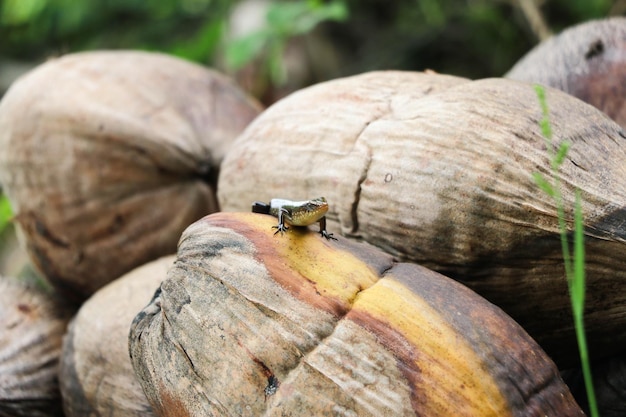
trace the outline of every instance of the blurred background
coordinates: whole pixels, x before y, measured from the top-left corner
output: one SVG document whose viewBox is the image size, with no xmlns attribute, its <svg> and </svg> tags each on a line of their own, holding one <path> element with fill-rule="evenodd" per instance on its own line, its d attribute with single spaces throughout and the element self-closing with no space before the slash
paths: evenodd
<svg viewBox="0 0 626 417">
<path fill-rule="evenodd" d="M 217 69 L 230 75 L 247 91 L 267 106 L 291 92 L 321 81 L 378 69 L 429 70 L 476 79 L 503 75 L 528 51 L 543 39 L 581 22 L 626 13 L 626 0 L 297 0 L 0 0 L 0 98 L 18 77 L 48 59 L 72 52 L 108 49 L 135 49 L 162 52 Z M 0 273 L 18 274 L 17 268 L 25 262 L 25 254 L 17 248 L 11 222 L 11 209 L 0 183 Z"/>
<path fill-rule="evenodd" d="M 626 14 L 626 0 L 0 0 L 0 98 L 18 77 L 49 59 L 73 52 L 110 49 L 130 49 L 162 52 L 217 69 L 232 76 L 240 86 L 267 106 L 291 92 L 325 80 L 381 69 L 428 70 L 476 79 L 501 76 L 539 42 L 567 28 L 590 20 Z M 11 208 L 0 183 L 0 274 L 19 275 L 26 258 L 16 241 L 13 231 Z"/>
<path fill-rule="evenodd" d="M 625 14 L 626 0 L 290 0 L 90 0 L 0 0 L 0 96 L 18 75 L 49 58 L 72 52 L 100 49 L 138 49 L 163 52 L 219 69 L 234 76 L 245 89 L 268 104 L 296 89 L 324 80 L 377 69 L 431 70 L 472 78 L 500 76 L 539 41 L 569 26 L 592 19 Z"/>
</svg>

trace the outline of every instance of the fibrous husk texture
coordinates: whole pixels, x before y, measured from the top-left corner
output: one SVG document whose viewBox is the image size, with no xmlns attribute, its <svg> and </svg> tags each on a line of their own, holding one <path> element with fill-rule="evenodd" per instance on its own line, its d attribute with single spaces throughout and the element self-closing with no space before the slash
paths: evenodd
<svg viewBox="0 0 626 417">
<path fill-rule="evenodd" d="M 276 198 L 305 199 L 324 195 L 330 203 L 329 229 L 355 239 L 368 241 L 402 260 L 416 262 L 462 281 L 512 315 L 556 358 L 577 358 L 567 283 L 564 274 L 555 200 L 537 186 L 533 174 L 551 178 L 550 152 L 555 153 L 562 141 L 572 143 L 559 172 L 567 229 L 571 231 L 576 188 L 581 190 L 587 253 L 587 308 L 585 322 L 594 354 L 599 355 L 617 350 L 626 339 L 624 312 L 626 301 L 625 223 L 626 189 L 626 136 L 621 128 L 597 109 L 555 89 L 546 91 L 554 142 L 548 146 L 539 126 L 542 113 L 533 85 L 504 79 L 468 80 L 433 74 L 392 72 L 376 72 L 323 83 L 298 92 L 270 107 L 244 131 L 223 162 L 218 191 L 220 203 L 224 211 L 248 211 L 252 201 Z"/>
<path fill-rule="evenodd" d="M 551 360 L 525 332 L 501 310 L 457 282 L 418 265 L 395 262 L 391 256 L 372 246 L 346 240 L 328 241 L 313 232 L 293 227 L 283 235 L 273 235 L 276 218 L 252 213 L 215 213 L 193 224 L 182 235 L 175 263 L 152 302 L 134 319 L 130 335 L 131 360 L 144 389 L 157 414 L 172 416 L 420 416 L 427 417 L 462 416 L 582 416 Z"/>
<path fill-rule="evenodd" d="M 128 353 L 128 335 L 133 318 L 150 300 L 174 261 L 174 256 L 167 256 L 137 268 L 109 284 L 99 290 L 83 304 L 72 322 L 63 344 L 60 378 L 65 413 L 67 417 L 95 416 L 127 417 L 153 416 L 154 414 L 133 371 Z"/>
<path fill-rule="evenodd" d="M 539 83 L 559 89 L 577 97 L 603 111 L 624 128 L 626 127 L 626 17 L 615 17 L 607 19 L 587 22 L 570 28 L 538 45 L 520 60 L 505 76 L 512 79 Z"/>
<path fill-rule="evenodd" d="M 0 416 L 23 417 L 42 417 L 63 416 L 61 398 L 58 379 L 58 370 L 62 339 L 72 312 L 63 306 L 60 300 L 48 293 L 32 285 L 26 284 L 16 279 L 0 276 Z"/>
<path fill-rule="evenodd" d="M 7 93 L 0 104 L 0 181 L 13 206 L 17 222 L 24 232 L 26 245 L 32 260 L 56 286 L 83 299 L 108 282 L 136 266 L 173 251 L 182 230 L 192 222 L 218 208 L 214 193 L 219 165 L 231 142 L 258 112 L 258 106 L 221 75 L 194 64 L 160 54 L 116 51 L 74 54 L 47 62 L 18 80 Z"/>
</svg>

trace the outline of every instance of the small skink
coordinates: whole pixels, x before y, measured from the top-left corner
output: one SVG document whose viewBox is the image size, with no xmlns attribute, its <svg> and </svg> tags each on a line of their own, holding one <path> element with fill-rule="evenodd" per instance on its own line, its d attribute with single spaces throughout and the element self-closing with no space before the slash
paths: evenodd
<svg viewBox="0 0 626 417">
<path fill-rule="evenodd" d="M 255 202 L 252 206 L 252 212 L 272 215 L 278 218 L 278 225 L 272 227 L 278 230 L 273 234 L 282 233 L 288 230 L 287 224 L 294 226 L 308 226 L 318 221 L 320 228 L 319 233 L 328 240 L 337 240 L 332 233 L 326 232 L 326 222 L 325 215 L 328 210 L 328 203 L 324 197 L 320 197 L 314 199 L 303 201 L 294 201 L 283 199 L 272 199 L 269 204 L 262 202 Z"/>
</svg>

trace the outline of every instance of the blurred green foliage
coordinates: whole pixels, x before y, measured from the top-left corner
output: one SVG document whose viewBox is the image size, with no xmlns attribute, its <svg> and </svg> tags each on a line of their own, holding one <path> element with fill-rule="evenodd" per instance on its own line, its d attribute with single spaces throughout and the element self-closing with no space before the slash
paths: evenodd
<svg viewBox="0 0 626 417">
<path fill-rule="evenodd" d="M 206 62 L 208 57 L 212 56 L 219 41 L 227 13 L 231 5 L 229 0 L 21 0 L 0 0 L 0 56 L 26 60 L 39 60 L 48 56 L 83 50 L 128 48 L 133 49 L 158 50 L 171 53 L 196 61 Z"/>
<path fill-rule="evenodd" d="M 0 191 L 0 235 L 2 235 L 3 231 L 6 229 L 10 222 L 12 217 L 12 212 L 8 198 Z"/>
<path fill-rule="evenodd" d="M 282 0 L 270 0 L 264 27 L 239 38 L 226 40 L 228 18 L 236 0 L 0 0 L 0 59 L 39 62 L 48 57 L 70 52 L 97 49 L 139 49 L 160 51 L 212 66 L 217 60 L 219 54 L 225 51 L 225 61 L 236 69 L 262 53 L 275 79 L 282 76 L 272 64 L 288 39 L 307 33 L 322 22 L 324 31 L 343 59 L 340 76 L 376 69 L 396 69 L 421 70 L 429 68 L 441 72 L 476 78 L 501 75 L 538 41 L 515 0 Z M 615 2 L 610 0 L 553 0 L 542 2 L 541 11 L 549 27 L 555 32 L 586 20 L 607 16 Z"/>
<path fill-rule="evenodd" d="M 325 21 L 343 21 L 347 19 L 348 15 L 346 4 L 341 1 L 336 1 L 325 3 L 318 1 L 302 1 L 287 3 L 279 2 L 271 3 L 268 7 L 265 23 L 261 28 L 241 37 L 232 40 L 225 52 L 226 67 L 236 70 L 241 68 L 265 52 L 267 69 L 270 78 L 278 84 L 285 83 L 285 75 L 281 63 L 281 57 L 287 41 L 295 36 L 307 34 L 319 24 Z"/>
</svg>

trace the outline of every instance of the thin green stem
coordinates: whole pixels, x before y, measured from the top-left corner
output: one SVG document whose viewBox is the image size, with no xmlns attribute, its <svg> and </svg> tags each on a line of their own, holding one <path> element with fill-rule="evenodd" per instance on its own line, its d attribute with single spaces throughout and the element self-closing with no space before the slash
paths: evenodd
<svg viewBox="0 0 626 417">
<path fill-rule="evenodd" d="M 573 274 L 570 287 L 570 292 L 572 300 L 572 309 L 574 318 L 576 335 L 579 348 L 582 369 L 591 417 L 595 417 L 599 415 L 588 354 L 588 350 L 586 336 L 584 327 L 585 275 L 584 227 L 580 191 L 577 189 L 574 218 L 574 253 Z"/>
<path fill-rule="evenodd" d="M 540 187 L 556 200 L 558 224 L 566 278 L 572 306 L 572 311 L 581 364 L 587 395 L 590 413 L 592 417 L 599 417 L 597 403 L 594 390 L 584 325 L 585 275 L 584 226 L 580 191 L 576 189 L 576 198 L 574 212 L 574 237 L 573 248 L 570 252 L 570 245 L 568 241 L 568 231 L 565 216 L 564 202 L 560 189 L 559 170 L 566 157 L 570 144 L 566 142 L 561 143 L 558 150 L 554 150 L 547 103 L 544 89 L 536 84 L 535 88 L 541 107 L 543 116 L 540 125 L 550 159 L 551 175 L 552 184 L 540 174 L 534 174 L 535 180 Z"/>
<path fill-rule="evenodd" d="M 565 274 L 567 281 L 568 287 L 571 295 L 572 271 L 572 262 L 570 254 L 569 243 L 567 237 L 568 233 L 565 218 L 564 207 L 560 190 L 560 186 L 558 178 L 554 172 L 553 179 L 555 183 L 555 197 L 557 205 L 557 213 L 560 235 L 560 239 L 563 259 L 564 261 Z"/>
<path fill-rule="evenodd" d="M 599 417 L 599 412 L 593 384 L 593 381 L 587 347 L 586 336 L 584 328 L 584 322 L 582 316 L 575 317 L 574 320 L 577 340 L 579 347 L 579 351 L 583 375 L 590 413 L 592 417 Z"/>
</svg>

